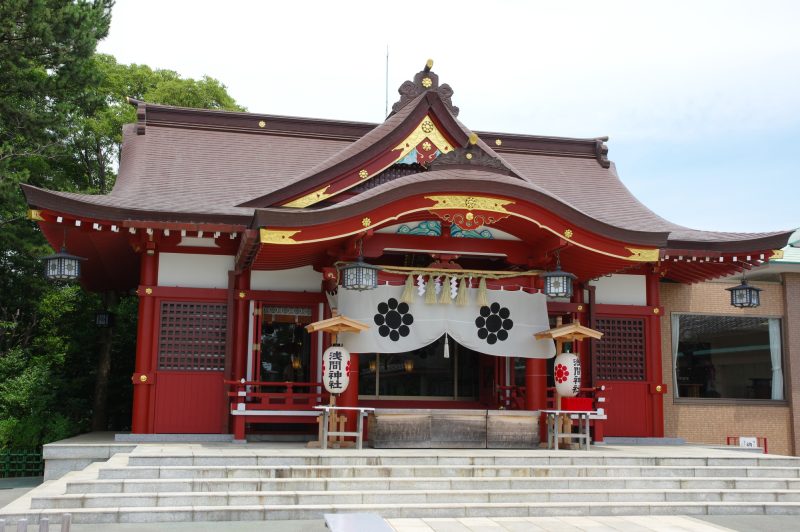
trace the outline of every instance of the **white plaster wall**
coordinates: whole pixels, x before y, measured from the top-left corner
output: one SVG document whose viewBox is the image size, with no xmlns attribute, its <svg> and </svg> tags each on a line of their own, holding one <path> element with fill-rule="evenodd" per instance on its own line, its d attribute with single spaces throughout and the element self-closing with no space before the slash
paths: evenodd
<svg viewBox="0 0 800 532">
<path fill-rule="evenodd" d="M 317 293 L 321 291 L 322 273 L 314 270 L 311 265 L 302 267 L 284 270 L 256 271 L 251 271 L 251 289 L 256 290 L 267 290 L 300 292 L 304 291 Z"/>
<path fill-rule="evenodd" d="M 596 287 L 596 297 L 595 302 L 601 304 L 637 305 L 646 306 L 646 277 L 643 275 L 619 274 L 615 274 L 608 277 L 602 277 L 595 281 L 591 281 L 590 284 Z"/>
<path fill-rule="evenodd" d="M 158 286 L 173 286 L 197 288 L 228 288 L 228 272 L 234 268 L 234 257 L 226 255 L 166 253 L 159 253 Z"/>
</svg>

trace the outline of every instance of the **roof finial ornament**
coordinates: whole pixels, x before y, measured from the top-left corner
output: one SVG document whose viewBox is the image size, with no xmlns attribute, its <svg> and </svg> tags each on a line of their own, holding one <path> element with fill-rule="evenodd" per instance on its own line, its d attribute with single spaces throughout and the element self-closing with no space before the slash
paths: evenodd
<svg viewBox="0 0 800 532">
<path fill-rule="evenodd" d="M 433 91 L 437 92 L 445 104 L 456 117 L 459 111 L 457 107 L 453 106 L 451 98 L 453 94 L 452 88 L 446 84 L 439 85 L 439 78 L 437 74 L 432 71 L 433 63 L 433 59 L 428 59 L 425 64 L 424 68 L 414 76 L 413 81 L 405 81 L 398 90 L 400 98 L 392 107 L 392 112 L 390 116 L 404 107 L 411 101 L 421 94 L 427 91 Z"/>
</svg>

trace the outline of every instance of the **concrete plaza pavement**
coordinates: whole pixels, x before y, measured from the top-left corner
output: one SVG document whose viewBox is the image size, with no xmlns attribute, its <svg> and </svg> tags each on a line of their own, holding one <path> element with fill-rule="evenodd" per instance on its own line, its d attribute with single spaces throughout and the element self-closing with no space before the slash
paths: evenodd
<svg viewBox="0 0 800 532">
<path fill-rule="evenodd" d="M 389 524 L 398 532 L 724 532 L 728 531 L 749 532 L 790 532 L 800 530 L 800 523 L 796 516 L 742 516 L 731 515 L 694 517 L 680 516 L 628 516 L 624 517 L 608 516 L 587 517 L 461 518 L 389 519 Z M 75 532 L 245 532 L 324 532 L 328 530 L 322 520 L 298 520 L 292 521 L 155 523 L 137 524 L 73 524 L 71 530 Z M 60 531 L 59 525 L 51 525 L 50 532 Z M 29 526 L 28 532 L 39 531 L 39 526 Z M 355 532 L 370 532 L 363 530 Z"/>
</svg>

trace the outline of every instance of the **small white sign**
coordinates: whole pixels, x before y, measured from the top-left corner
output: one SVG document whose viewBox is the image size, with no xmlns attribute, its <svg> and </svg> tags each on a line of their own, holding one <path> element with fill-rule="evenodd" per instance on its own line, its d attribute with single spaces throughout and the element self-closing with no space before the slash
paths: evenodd
<svg viewBox="0 0 800 532">
<path fill-rule="evenodd" d="M 757 437 L 739 437 L 739 446 L 747 448 L 757 448 L 758 444 Z"/>
<path fill-rule="evenodd" d="M 351 369 L 350 352 L 341 346 L 331 346 L 323 353 L 322 360 L 322 377 L 323 383 L 327 391 L 332 394 L 339 394 L 346 390 L 349 383 Z"/>
</svg>

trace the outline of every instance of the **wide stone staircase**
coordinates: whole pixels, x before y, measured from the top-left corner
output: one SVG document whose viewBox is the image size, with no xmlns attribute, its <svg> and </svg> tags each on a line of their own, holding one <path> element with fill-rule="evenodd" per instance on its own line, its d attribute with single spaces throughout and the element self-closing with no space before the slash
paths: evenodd
<svg viewBox="0 0 800 532">
<path fill-rule="evenodd" d="M 483 517 L 609 515 L 800 514 L 800 459 L 711 449 L 688 453 L 683 447 L 661 448 L 651 454 L 642 449 L 620 447 L 589 451 L 415 450 L 320 450 L 260 448 L 251 444 L 244 448 L 232 446 L 139 446 L 130 453 L 121 453 L 45 484 L 0 511 L 0 518 L 10 523 L 24 516 L 33 524 L 42 516 L 56 524 L 64 513 L 70 513 L 74 523 L 302 519 L 321 519 L 325 512 L 374 512 L 386 518 L 413 517 Z"/>
</svg>

